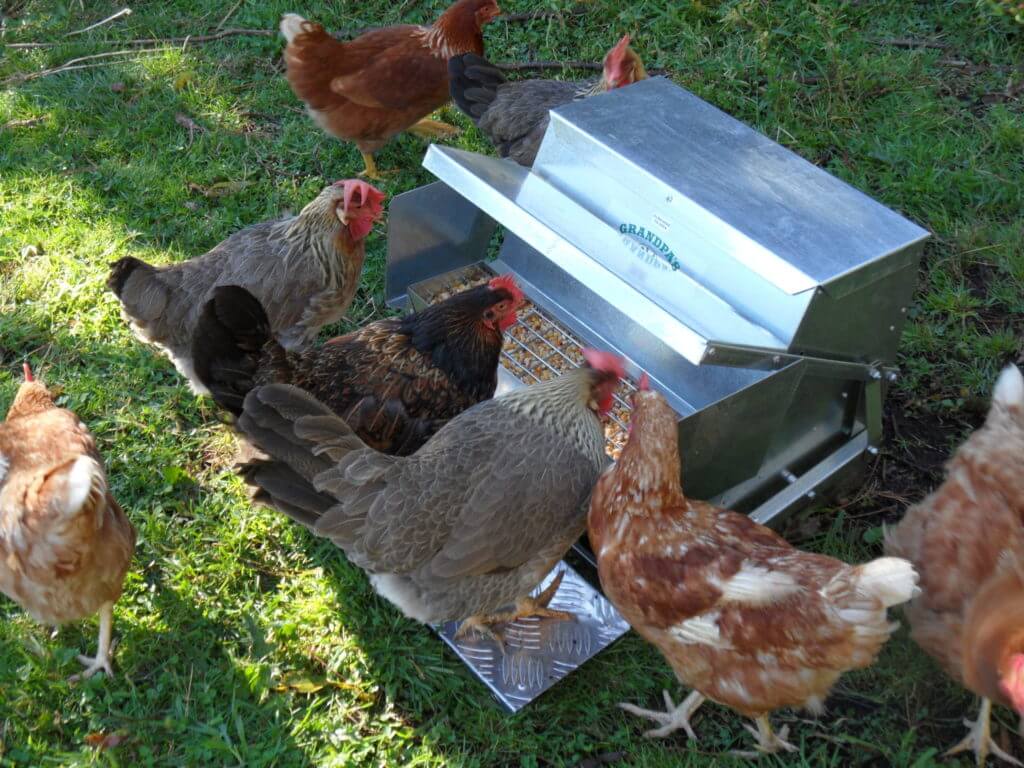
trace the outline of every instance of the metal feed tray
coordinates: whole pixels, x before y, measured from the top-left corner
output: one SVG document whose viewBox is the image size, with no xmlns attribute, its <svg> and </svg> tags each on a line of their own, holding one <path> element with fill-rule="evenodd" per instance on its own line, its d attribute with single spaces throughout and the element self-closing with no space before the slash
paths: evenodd
<svg viewBox="0 0 1024 768">
<path fill-rule="evenodd" d="M 390 206 L 386 298 L 393 307 L 436 301 L 444 292 L 487 279 L 490 272 L 514 274 L 531 302 L 505 344 L 498 389 L 528 385 L 579 364 L 581 344 L 609 349 L 625 356 L 631 380 L 621 385 L 607 433 L 612 458 L 622 443 L 633 383 L 644 370 L 677 412 L 685 491 L 690 497 L 709 499 L 768 522 L 809 501 L 841 477 L 854 473 L 880 442 L 883 388 L 897 373 L 892 367 L 927 232 L 856 190 L 663 78 L 653 78 L 555 110 L 533 169 L 469 152 L 431 145 L 423 163 L 440 181 L 395 197 Z M 529 687 L 501 701 L 513 711 L 548 686 Z M 456 651 L 498 693 L 472 654 Z M 543 646 L 530 650 L 547 671 L 550 651 Z M 497 234 L 501 238 L 497 258 L 483 264 Z M 608 614 L 609 627 L 620 625 L 618 614 Z"/>
</svg>

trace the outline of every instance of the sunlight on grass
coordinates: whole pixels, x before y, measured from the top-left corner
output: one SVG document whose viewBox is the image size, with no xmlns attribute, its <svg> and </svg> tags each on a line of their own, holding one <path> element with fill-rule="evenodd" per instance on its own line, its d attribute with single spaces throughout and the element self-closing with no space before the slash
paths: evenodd
<svg viewBox="0 0 1024 768">
<path fill-rule="evenodd" d="M 402 618 L 330 544 L 250 502 L 232 471 L 236 442 L 209 402 L 193 396 L 166 360 L 134 340 L 105 284 L 108 263 L 128 255 L 161 265 L 197 256 L 242 226 L 298 210 L 328 182 L 352 176 L 363 167 L 356 149 L 325 137 L 312 125 L 280 74 L 277 38 L 241 37 L 109 60 L 101 66 L 0 88 L 0 409 L 10 402 L 27 358 L 91 427 L 107 460 L 112 487 L 139 530 L 138 551 L 116 614 L 118 678 L 70 686 L 75 654 L 95 639 L 95 620 L 64 627 L 54 638 L 5 599 L 0 605 L 0 765 L 491 766 L 577 765 L 619 751 L 624 765 L 660 767 L 740 764 L 722 753 L 750 745 L 736 715 L 709 703 L 695 722 L 701 743 L 644 741 L 639 724 L 614 707 L 619 700 L 654 706 L 663 688 L 682 693 L 664 661 L 631 634 L 515 717 L 507 717 L 429 630 Z M 680 84 L 934 232 L 903 338 L 900 379 L 890 396 L 903 418 L 939 427 L 929 437 L 941 453 L 978 420 L 998 367 L 1020 355 L 1024 321 L 1024 116 L 1020 97 L 1000 99 L 1021 52 L 1015 25 L 964 2 L 805 3 L 797 1 L 598 2 L 577 16 L 487 27 L 487 45 L 495 60 L 598 59 L 626 31 L 650 68 L 664 68 Z M 971 702 L 900 632 L 874 667 L 843 677 L 822 721 L 779 712 L 801 737 L 801 753 L 766 764 L 928 766 L 956 739 Z M 123 40 L 205 33 L 218 24 L 234 0 L 191 0 L 134 6 L 132 16 L 77 38 L 63 35 L 117 11 L 124 4 L 30 1 L 7 21 L 4 42 L 54 41 L 55 48 L 3 52 L 0 78 L 35 72 L 73 58 L 121 48 Z M 900 515 L 905 503 L 877 494 L 886 471 L 921 447 L 915 434 L 899 434 L 879 461 L 861 503 L 802 516 L 792 524 L 801 546 L 858 561 L 878 554 L 880 523 Z M 308 8 L 332 30 L 382 24 L 435 18 L 444 0 L 401 4 L 373 1 Z M 363 282 L 344 328 L 382 316 L 386 221 L 370 236 Z M 434 180 L 419 164 L 426 144 L 403 135 L 380 152 L 379 164 L 403 170 L 381 186 L 391 196 Z M 293 3 L 242 3 L 228 26 L 271 29 Z M 465 128 L 455 146 L 491 151 L 465 117 L 448 107 L 442 117 Z M 85 737 L 102 731 L 127 737 L 117 749 L 96 753 Z M 941 40 L 948 48 L 899 48 L 878 41 L 910 37 Z M 892 495 L 919 498 L 926 487 L 899 488 Z"/>
</svg>

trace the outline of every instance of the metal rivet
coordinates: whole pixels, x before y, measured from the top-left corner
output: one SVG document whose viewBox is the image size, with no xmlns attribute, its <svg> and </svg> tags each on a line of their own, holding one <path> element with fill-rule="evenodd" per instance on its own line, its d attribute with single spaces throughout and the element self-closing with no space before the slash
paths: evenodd
<svg viewBox="0 0 1024 768">
<path fill-rule="evenodd" d="M 895 371 L 889 371 L 887 374 L 887 380 L 890 382 L 896 382 L 898 379 L 898 373 Z"/>
<path fill-rule="evenodd" d="M 879 380 L 881 377 L 881 372 L 874 368 L 869 371 L 869 377 L 873 380 Z"/>
<path fill-rule="evenodd" d="M 894 332 L 896 328 L 895 329 L 895 325 L 890 325 L 889 328 L 890 332 Z"/>
<path fill-rule="evenodd" d="M 711 356 L 715 355 L 717 349 L 713 347 L 709 347 L 707 351 L 707 356 Z"/>
<path fill-rule="evenodd" d="M 841 395 L 843 399 L 847 399 L 848 397 L 848 393 L 844 391 L 844 392 L 841 393 Z"/>
<path fill-rule="evenodd" d="M 773 356 L 772 361 L 773 365 L 779 365 L 781 362 L 781 357 L 780 355 L 777 355 Z"/>
<path fill-rule="evenodd" d="M 791 484 L 796 482 L 798 478 L 791 472 L 789 470 L 783 469 L 780 473 L 787 483 Z"/>
<path fill-rule="evenodd" d="M 901 307 L 900 312 L 904 314 L 907 312 L 907 307 Z"/>
<path fill-rule="evenodd" d="M 868 446 L 867 451 L 870 455 L 874 456 L 878 454 L 880 452 L 879 451 L 878 447 L 874 446 Z"/>
<path fill-rule="evenodd" d="M 816 492 L 813 490 L 811 490 L 807 492 L 806 497 L 808 500 L 814 500 L 816 497 Z"/>
</svg>

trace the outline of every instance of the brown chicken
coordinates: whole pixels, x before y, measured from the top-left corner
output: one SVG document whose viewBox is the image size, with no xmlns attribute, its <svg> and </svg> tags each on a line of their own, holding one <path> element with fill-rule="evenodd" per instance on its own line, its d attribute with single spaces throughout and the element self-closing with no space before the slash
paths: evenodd
<svg viewBox="0 0 1024 768">
<path fill-rule="evenodd" d="M 35 619 L 50 626 L 75 621 L 99 612 L 101 625 L 96 657 L 78 656 L 86 669 L 72 679 L 87 678 L 101 670 L 111 676 L 110 654 L 114 604 L 119 597 L 135 547 L 135 530 L 107 487 L 105 472 L 92 435 L 73 412 L 57 407 L 45 385 L 33 380 L 28 364 L 24 366 L 25 378 L 0 428 L 0 591 L 21 605 Z"/>
<path fill-rule="evenodd" d="M 382 212 L 383 193 L 364 182 L 350 179 L 329 185 L 297 215 L 241 229 L 201 257 L 164 267 L 154 267 L 129 256 L 112 264 L 107 285 L 118 297 L 136 336 L 163 349 L 198 394 L 207 393 L 193 371 L 192 343 L 199 314 L 217 285 L 236 284 L 244 287 L 260 300 L 279 342 L 288 349 L 301 348 L 314 339 L 321 326 L 340 320 L 354 298 L 365 257 L 365 238 Z"/>
<path fill-rule="evenodd" d="M 502 158 L 507 157 L 524 166 L 532 166 L 549 122 L 549 111 L 554 108 L 645 79 L 647 75 L 640 58 L 629 46 L 630 38 L 627 34 L 605 55 L 602 77 L 581 81 L 563 81 L 547 79 L 531 79 L 508 82 L 500 70 L 481 56 L 471 53 L 452 57 L 448 63 L 451 95 L 456 104 L 488 138 Z"/>
<path fill-rule="evenodd" d="M 819 712 L 830 689 L 844 671 L 870 666 L 896 625 L 887 621 L 886 608 L 909 600 L 916 591 L 916 574 L 907 560 L 885 557 L 861 566 L 850 566 L 836 559 L 795 549 L 776 533 L 743 515 L 686 498 L 681 488 L 676 416 L 661 394 L 646 390 L 645 380 L 634 399 L 629 440 L 618 461 L 597 483 L 590 506 L 588 528 L 604 591 L 626 620 L 667 658 L 680 681 L 695 690 L 676 708 L 665 691 L 669 712 L 647 711 L 626 703 L 622 708 L 661 724 L 647 736 L 663 736 L 681 727 L 695 740 L 689 719 L 706 698 L 721 703 L 756 721 L 757 749 L 765 752 L 796 749 L 785 741 L 787 730 L 772 733 L 767 714 L 782 707 L 803 707 Z"/>
<path fill-rule="evenodd" d="M 909 509 L 901 524 L 886 533 L 886 551 L 910 559 L 921 573 L 923 593 L 906 608 L 914 640 L 940 663 L 949 675 L 982 698 L 980 716 L 970 726 L 969 735 L 949 752 L 973 751 L 980 766 L 989 752 L 1016 765 L 1022 764 L 1003 751 L 991 737 L 989 724 L 992 702 L 1011 707 L 1024 718 L 1024 376 L 1012 364 L 1003 371 L 994 390 L 993 401 L 985 424 L 960 447 L 949 464 L 946 481 L 926 499 Z"/>
<path fill-rule="evenodd" d="M 452 126 L 425 118 L 449 100 L 447 60 L 452 56 L 468 52 L 484 54 L 482 27 L 501 13 L 495 0 L 457 0 L 432 26 L 400 25 L 371 30 L 350 41 L 341 42 L 328 35 L 322 26 L 294 14 L 285 14 L 279 26 L 288 43 L 284 54 L 288 80 L 295 95 L 305 103 L 312 117 L 322 129 L 340 139 L 355 143 L 366 165 L 363 174 L 372 179 L 380 178 L 373 156 L 391 137 L 407 129 L 424 137 L 445 137 L 459 132 Z"/>
<path fill-rule="evenodd" d="M 511 275 L 493 278 L 490 283 L 463 291 L 427 309 L 399 318 L 376 321 L 361 329 L 297 353 L 288 353 L 271 336 L 269 324 L 258 301 L 240 286 L 219 287 L 199 318 L 193 354 L 197 375 L 220 405 L 239 415 L 246 395 L 255 386 L 270 383 L 291 383 L 311 393 L 343 419 L 366 444 L 385 453 L 403 456 L 414 452 L 449 419 L 494 394 L 504 330 L 517 321 L 516 311 L 524 297 Z"/>
<path fill-rule="evenodd" d="M 244 472 L 248 481 L 259 488 L 258 499 L 275 507 L 341 547 L 351 561 L 368 572 L 375 589 L 408 616 L 426 624 L 468 618 L 461 630 L 477 629 L 493 635 L 487 625 L 530 615 L 570 618 L 545 607 L 555 590 L 549 587 L 539 599 L 525 597 L 548 574 L 584 529 L 587 499 L 605 461 L 604 436 L 599 416 L 611 407 L 614 389 L 623 372 L 621 359 L 608 353 L 586 350 L 587 365 L 552 380 L 516 390 L 478 404 L 450 420 L 419 451 L 408 457 L 388 456 L 366 447 L 341 419 L 307 393 L 287 385 L 273 384 L 254 389 L 246 398 L 239 425 L 243 432 L 273 459 L 250 463 Z M 516 610 L 505 614 L 493 613 L 514 602 Z"/>
</svg>

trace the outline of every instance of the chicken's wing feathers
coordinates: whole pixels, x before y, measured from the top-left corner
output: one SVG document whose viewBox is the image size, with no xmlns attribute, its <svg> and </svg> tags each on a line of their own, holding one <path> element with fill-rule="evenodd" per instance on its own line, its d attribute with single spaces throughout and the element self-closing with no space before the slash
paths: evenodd
<svg viewBox="0 0 1024 768">
<path fill-rule="evenodd" d="M 350 57 L 359 61 L 359 65 L 333 77 L 330 82 L 330 90 L 362 106 L 400 110 L 409 109 L 422 103 L 428 105 L 445 102 L 448 97 L 447 64 L 445 60 L 434 55 L 416 38 L 424 33 L 420 27 L 404 26 L 383 29 L 346 44 L 346 58 Z"/>
<path fill-rule="evenodd" d="M 297 472 L 281 462 L 256 460 L 248 463 L 241 469 L 241 475 L 248 483 L 258 489 L 254 496 L 254 500 L 277 509 L 308 528 L 314 529 L 321 514 L 334 503 L 334 499 L 328 495 L 319 493 Z"/>
</svg>

